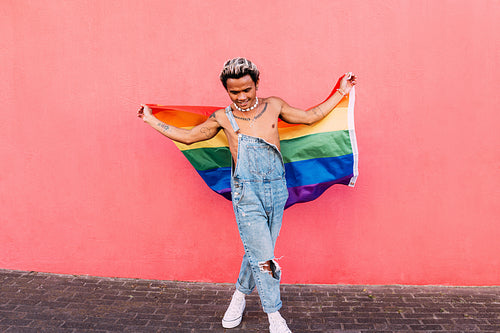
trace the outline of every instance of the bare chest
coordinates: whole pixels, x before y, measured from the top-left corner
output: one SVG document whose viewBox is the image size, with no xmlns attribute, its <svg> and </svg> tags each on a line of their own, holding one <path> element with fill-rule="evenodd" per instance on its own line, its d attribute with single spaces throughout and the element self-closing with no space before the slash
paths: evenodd
<svg viewBox="0 0 500 333">
<path fill-rule="evenodd" d="M 266 123 L 265 119 L 261 119 L 263 120 L 257 121 L 253 124 L 242 121 L 238 121 L 239 130 L 236 132 L 230 127 L 228 128 L 224 128 L 224 131 L 228 140 L 228 144 L 234 161 L 237 161 L 238 147 L 238 134 L 250 136 L 260 138 L 271 144 L 275 145 L 279 150 L 280 146 L 279 134 L 277 128 L 277 119 L 273 122 L 267 121 Z"/>
</svg>

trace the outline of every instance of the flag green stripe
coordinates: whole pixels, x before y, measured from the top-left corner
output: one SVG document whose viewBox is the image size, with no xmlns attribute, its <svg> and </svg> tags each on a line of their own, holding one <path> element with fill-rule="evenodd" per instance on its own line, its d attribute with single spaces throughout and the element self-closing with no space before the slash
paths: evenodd
<svg viewBox="0 0 500 333">
<path fill-rule="evenodd" d="M 284 162 L 286 163 L 317 158 L 333 157 L 346 155 L 352 153 L 352 149 L 350 143 L 349 130 L 313 134 L 291 139 L 281 141 L 281 150 L 284 157 Z M 195 169 L 200 171 L 231 166 L 231 155 L 228 147 L 213 147 L 209 148 L 198 148 L 182 151 L 186 157 L 194 167 Z"/>
<path fill-rule="evenodd" d="M 230 151 L 228 147 L 218 147 L 214 148 L 199 148 L 188 150 L 181 151 L 193 166 L 195 169 L 200 171 L 224 167 L 231 167 L 231 159 L 232 159 Z"/>
<path fill-rule="evenodd" d="M 342 131 L 338 131 L 313 134 L 288 140 L 281 140 L 281 150 L 285 163 L 307 160 L 317 158 L 324 158 L 341 156 L 353 153 L 348 130 L 344 130 Z"/>
</svg>

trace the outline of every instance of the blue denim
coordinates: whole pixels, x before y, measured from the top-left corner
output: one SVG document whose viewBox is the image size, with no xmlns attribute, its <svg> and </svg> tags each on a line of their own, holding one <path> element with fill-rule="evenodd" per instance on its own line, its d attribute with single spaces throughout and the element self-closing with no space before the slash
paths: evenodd
<svg viewBox="0 0 500 333">
<path fill-rule="evenodd" d="M 281 269 L 275 260 L 274 251 L 276 240 L 280 231 L 285 203 L 288 197 L 283 161 L 281 154 L 277 147 L 259 138 L 238 134 L 238 152 L 236 166 L 233 170 L 231 182 L 233 208 L 235 213 L 238 228 L 245 252 L 236 286 L 239 291 L 249 295 L 257 287 L 263 308 L 265 313 L 271 313 L 277 311 L 281 308 L 280 289 Z M 261 266 L 271 260 L 271 274 Z"/>
</svg>

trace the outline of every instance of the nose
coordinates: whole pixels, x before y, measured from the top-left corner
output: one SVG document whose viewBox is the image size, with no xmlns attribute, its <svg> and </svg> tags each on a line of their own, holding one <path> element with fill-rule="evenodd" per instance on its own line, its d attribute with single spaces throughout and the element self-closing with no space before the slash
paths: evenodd
<svg viewBox="0 0 500 333">
<path fill-rule="evenodd" d="M 237 96 L 237 100 L 245 100 L 246 98 L 246 94 L 244 92 L 240 92 Z"/>
</svg>

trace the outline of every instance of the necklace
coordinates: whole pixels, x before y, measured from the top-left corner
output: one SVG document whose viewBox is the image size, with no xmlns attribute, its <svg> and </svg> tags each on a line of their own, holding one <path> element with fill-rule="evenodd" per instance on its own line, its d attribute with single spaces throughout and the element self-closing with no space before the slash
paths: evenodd
<svg viewBox="0 0 500 333">
<path fill-rule="evenodd" d="M 262 111 L 258 114 L 253 117 L 254 118 L 240 117 L 238 116 L 233 114 L 234 117 L 238 119 L 246 121 L 250 121 L 249 127 L 253 127 L 255 120 L 262 116 L 265 111 L 266 111 L 267 107 L 267 103 L 265 103 L 265 105 Z"/>
<path fill-rule="evenodd" d="M 258 106 L 258 97 L 256 97 L 256 99 L 255 103 L 252 107 L 245 109 L 243 109 L 239 107 L 234 103 L 233 103 L 236 109 L 242 112 L 247 112 L 252 110 Z"/>
</svg>

